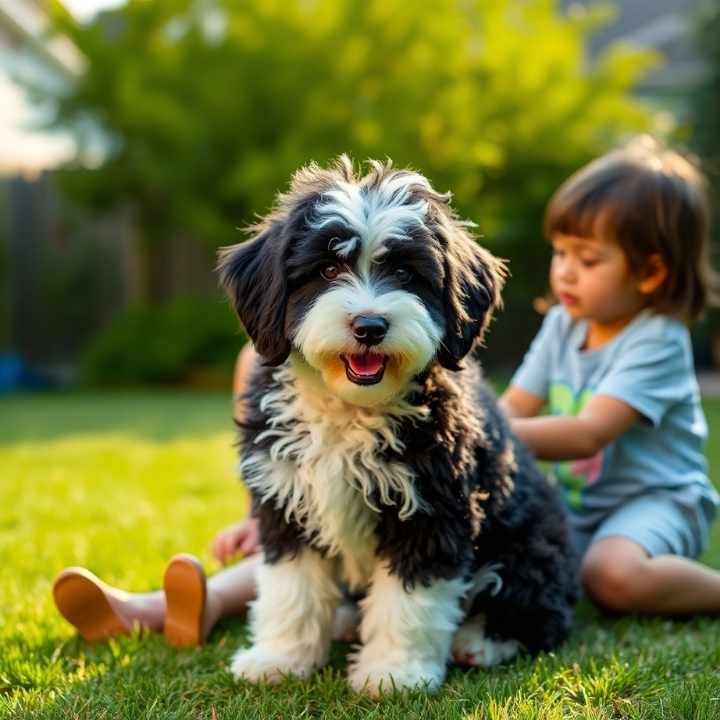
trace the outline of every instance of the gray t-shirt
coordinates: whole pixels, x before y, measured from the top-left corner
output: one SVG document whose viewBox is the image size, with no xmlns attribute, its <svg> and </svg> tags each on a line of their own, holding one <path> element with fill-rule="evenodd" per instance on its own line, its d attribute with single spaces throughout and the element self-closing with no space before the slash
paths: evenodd
<svg viewBox="0 0 720 720">
<path fill-rule="evenodd" d="M 692 486 L 694 496 L 698 489 L 703 500 L 717 505 L 720 499 L 709 481 L 704 446 L 707 436 L 707 424 L 701 405 L 688 330 L 681 322 L 649 311 L 642 312 L 613 339 L 595 350 L 581 351 L 587 335 L 587 322 L 572 320 L 562 306 L 555 306 L 548 313 L 511 384 L 546 399 L 551 415 L 576 416 L 593 395 L 613 396 L 630 405 L 644 418 L 596 455 L 587 459 L 555 463 L 553 468 L 576 526 L 591 528 L 631 498 L 660 489 L 679 489 Z"/>
</svg>

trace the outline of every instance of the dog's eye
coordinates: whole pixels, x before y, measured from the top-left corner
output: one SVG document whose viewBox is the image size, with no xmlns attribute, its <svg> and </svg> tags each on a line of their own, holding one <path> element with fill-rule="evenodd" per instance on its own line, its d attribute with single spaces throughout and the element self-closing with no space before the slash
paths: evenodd
<svg viewBox="0 0 720 720">
<path fill-rule="evenodd" d="M 394 272 L 394 276 L 400 283 L 404 284 L 410 281 L 412 277 L 411 272 L 404 268 L 397 268 Z"/>
<path fill-rule="evenodd" d="M 326 266 L 321 270 L 321 274 L 324 279 L 329 280 L 333 280 L 337 278 L 340 273 L 340 269 L 338 265 L 331 264 Z"/>
</svg>

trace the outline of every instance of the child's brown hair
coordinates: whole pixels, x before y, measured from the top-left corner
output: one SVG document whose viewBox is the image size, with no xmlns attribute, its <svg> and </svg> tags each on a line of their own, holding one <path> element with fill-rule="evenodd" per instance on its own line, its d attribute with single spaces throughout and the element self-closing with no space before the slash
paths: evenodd
<svg viewBox="0 0 720 720">
<path fill-rule="evenodd" d="M 697 320 L 708 305 L 717 305 L 720 298 L 720 285 L 710 263 L 709 240 L 709 210 L 704 177 L 693 163 L 679 154 L 664 147 L 651 138 L 644 136 L 617 150 L 612 151 L 583 167 L 564 182 L 551 198 L 546 212 L 544 230 L 548 239 L 557 234 L 602 238 L 617 242 L 625 253 L 631 272 L 642 276 L 648 257 L 658 253 L 667 265 L 668 276 L 651 299 L 651 305 L 658 312 L 678 317 L 688 323 Z"/>
</svg>

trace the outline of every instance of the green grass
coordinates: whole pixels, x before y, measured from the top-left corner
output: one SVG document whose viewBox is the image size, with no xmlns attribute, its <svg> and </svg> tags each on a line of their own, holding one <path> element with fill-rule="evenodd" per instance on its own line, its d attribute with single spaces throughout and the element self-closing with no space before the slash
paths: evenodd
<svg viewBox="0 0 720 720">
<path fill-rule="evenodd" d="M 486 671 L 451 670 L 447 684 L 437 696 L 415 693 L 374 702 L 349 693 L 344 680 L 346 646 L 336 645 L 330 666 L 307 682 L 290 680 L 274 689 L 235 683 L 226 669 L 232 651 L 247 638 L 242 619 L 223 621 L 203 649 L 177 651 L 166 646 L 161 636 L 128 636 L 97 647 L 83 643 L 55 611 L 50 594 L 51 577 L 65 565 L 84 564 L 111 582 L 140 592 L 158 587 L 166 559 L 181 549 L 199 554 L 210 570 L 216 569 L 207 547 L 216 529 L 244 515 L 246 500 L 235 479 L 229 404 L 225 395 L 113 394 L 16 396 L 0 398 L 0 718 L 208 718 L 439 718 L 445 719 L 676 718 L 720 719 L 720 622 L 705 618 L 684 621 L 604 618 L 586 601 L 579 606 L 577 629 L 571 640 L 556 653 Z M 706 402 L 712 435 L 720 431 L 720 401 Z M 705 562 L 720 567 L 720 534 L 716 528 Z M 708 448 L 715 477 L 720 473 L 720 441 Z"/>
</svg>

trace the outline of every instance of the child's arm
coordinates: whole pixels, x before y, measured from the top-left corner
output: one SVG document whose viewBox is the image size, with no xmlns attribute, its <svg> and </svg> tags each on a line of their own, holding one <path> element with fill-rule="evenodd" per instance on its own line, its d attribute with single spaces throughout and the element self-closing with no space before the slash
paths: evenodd
<svg viewBox="0 0 720 720">
<path fill-rule="evenodd" d="M 536 416 L 544 405 L 550 384 L 550 369 L 552 365 L 553 348 L 557 345 L 557 334 L 562 331 L 563 317 L 558 307 L 550 310 L 544 319 L 542 326 L 525 355 L 519 368 L 514 374 L 509 386 L 499 399 L 499 406 L 509 418 L 527 418 Z"/>
<path fill-rule="evenodd" d="M 544 398 L 529 392 L 515 385 L 511 385 L 502 395 L 498 401 L 501 408 L 505 413 L 508 418 L 527 418 L 536 416 L 541 409 L 544 403 Z"/>
<path fill-rule="evenodd" d="M 594 455 L 626 431 L 641 418 L 640 414 L 628 404 L 614 397 L 599 395 L 590 399 L 584 409 L 575 417 L 546 416 L 542 417 L 511 419 L 511 428 L 522 439 L 539 460 L 567 460 L 588 458 Z"/>
</svg>

